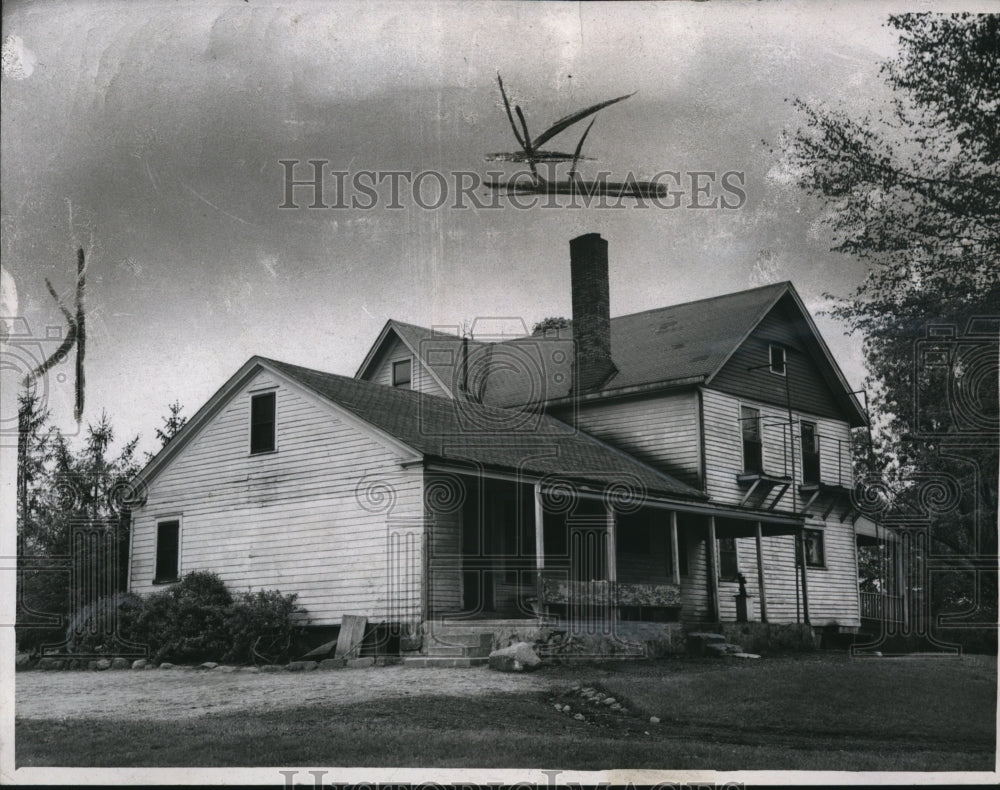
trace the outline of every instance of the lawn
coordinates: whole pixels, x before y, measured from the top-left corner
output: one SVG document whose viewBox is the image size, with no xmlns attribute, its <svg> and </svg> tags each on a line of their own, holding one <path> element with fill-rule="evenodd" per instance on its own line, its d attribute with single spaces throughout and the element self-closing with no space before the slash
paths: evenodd
<svg viewBox="0 0 1000 790">
<path fill-rule="evenodd" d="M 976 657 L 953 661 L 910 659 L 848 659 L 842 656 L 814 655 L 751 661 L 677 659 L 599 667 L 551 668 L 553 691 L 473 697 L 378 698 L 362 705 L 338 706 L 331 701 L 275 710 L 204 715 L 183 721 L 18 720 L 16 735 L 17 766 L 259 766 L 292 765 L 355 766 L 524 767 L 590 770 L 631 767 L 651 769 L 949 771 L 993 770 L 997 662 Z M 576 680 L 614 695 L 629 708 L 628 716 L 587 705 L 567 684 Z M 571 713 L 556 711 L 555 703 L 571 705 Z M 580 710 L 587 721 L 572 718 Z M 650 714 L 662 720 L 650 725 Z"/>
</svg>

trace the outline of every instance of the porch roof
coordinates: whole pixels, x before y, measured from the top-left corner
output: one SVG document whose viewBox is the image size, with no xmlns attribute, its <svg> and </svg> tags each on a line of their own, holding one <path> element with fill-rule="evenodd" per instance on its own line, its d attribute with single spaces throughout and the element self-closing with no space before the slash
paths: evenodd
<svg viewBox="0 0 1000 790">
<path fill-rule="evenodd" d="M 324 398 L 331 401 L 422 454 L 427 459 L 510 471 L 536 478 L 589 481 L 604 486 L 620 486 L 640 495 L 644 492 L 693 501 L 705 501 L 708 495 L 554 418 L 534 409 L 505 409 L 429 395 L 410 390 L 389 387 L 267 359 L 261 360 Z"/>
</svg>

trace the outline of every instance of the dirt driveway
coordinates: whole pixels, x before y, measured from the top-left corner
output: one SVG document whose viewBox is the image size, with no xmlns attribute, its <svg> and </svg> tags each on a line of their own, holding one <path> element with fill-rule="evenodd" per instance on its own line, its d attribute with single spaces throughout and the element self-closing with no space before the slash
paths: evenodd
<svg viewBox="0 0 1000 790">
<path fill-rule="evenodd" d="M 546 673 L 526 674 L 502 674 L 484 667 L 448 669 L 393 666 L 363 669 L 327 671 L 261 673 L 167 670 L 143 671 L 31 671 L 16 674 L 16 717 L 26 719 L 72 719 L 83 718 L 180 720 L 210 714 L 328 704 L 336 706 L 361 703 L 376 698 L 444 695 L 468 697 L 531 693 L 572 685 L 565 675 L 558 678 Z"/>
</svg>

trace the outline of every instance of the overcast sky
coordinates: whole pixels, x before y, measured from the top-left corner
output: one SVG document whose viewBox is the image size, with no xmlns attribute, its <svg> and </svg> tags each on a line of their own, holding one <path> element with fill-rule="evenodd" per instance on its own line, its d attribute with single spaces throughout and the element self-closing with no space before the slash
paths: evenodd
<svg viewBox="0 0 1000 790">
<path fill-rule="evenodd" d="M 9 2 L 4 4 L 2 149 L 3 313 L 23 316 L 37 336 L 65 323 L 45 287 L 45 277 L 71 303 L 77 246 L 88 250 L 87 422 L 107 409 L 120 436 L 141 433 L 147 450 L 168 403 L 178 398 L 190 415 L 253 353 L 352 376 L 387 317 L 424 325 L 456 325 L 483 317 L 519 317 L 527 326 L 546 315 L 570 315 L 568 240 L 594 230 L 608 238 L 613 316 L 789 278 L 812 310 L 822 309 L 824 291 L 847 295 L 865 273 L 861 264 L 833 253 L 821 206 L 798 191 L 770 146 L 798 122 L 791 99 L 841 103 L 857 115 L 885 99 L 878 64 L 896 51 L 895 35 L 884 26 L 889 4 L 697 3 L 644 4 L 506 3 L 330 4 L 243 2 Z M 338 170 L 485 172 L 497 169 L 484 155 L 517 148 L 496 89 L 499 71 L 535 133 L 574 109 L 636 91 L 635 96 L 600 113 L 586 142 L 587 172 L 738 171 L 745 173 L 746 202 L 739 210 L 645 209 L 423 210 L 405 193 L 399 209 L 307 209 L 309 195 L 300 189 L 300 210 L 281 209 L 285 179 L 280 161 L 318 159 Z M 822 317 L 818 323 L 853 385 L 861 384 L 860 341 Z M 72 427 L 71 374 L 53 376 L 50 405 L 59 426 Z M 572 151 L 583 125 L 553 140 L 550 147 Z"/>
</svg>

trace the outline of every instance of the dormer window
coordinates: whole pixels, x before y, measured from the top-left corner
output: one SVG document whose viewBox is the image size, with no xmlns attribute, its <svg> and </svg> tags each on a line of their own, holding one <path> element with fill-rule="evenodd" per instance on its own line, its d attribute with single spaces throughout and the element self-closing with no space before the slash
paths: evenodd
<svg viewBox="0 0 1000 790">
<path fill-rule="evenodd" d="M 276 397 L 274 391 L 251 396 L 250 454 L 273 452 L 276 448 L 275 437 L 276 415 Z"/>
<path fill-rule="evenodd" d="M 392 384 L 394 387 L 411 388 L 412 368 L 412 360 L 408 358 L 406 359 L 393 362 L 392 367 Z"/>
<path fill-rule="evenodd" d="M 769 346 L 769 368 L 771 373 L 782 376 L 786 376 L 786 353 L 784 348 L 773 344 Z"/>
</svg>

